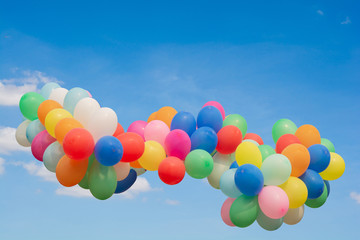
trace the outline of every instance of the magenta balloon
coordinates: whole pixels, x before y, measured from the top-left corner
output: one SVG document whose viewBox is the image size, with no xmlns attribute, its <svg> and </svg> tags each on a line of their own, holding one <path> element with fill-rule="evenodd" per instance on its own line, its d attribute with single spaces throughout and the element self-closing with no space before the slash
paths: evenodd
<svg viewBox="0 0 360 240">
<path fill-rule="evenodd" d="M 225 224 L 227 224 L 229 226 L 235 226 L 232 222 L 230 218 L 230 210 L 231 206 L 235 199 L 236 198 L 227 198 L 223 204 L 221 208 L 221 217 Z"/>
<path fill-rule="evenodd" d="M 224 121 L 225 117 L 225 111 L 221 104 L 215 101 L 210 101 L 206 103 L 205 104 L 203 107 L 208 106 L 213 106 L 217 108 L 220 112 L 223 118 Z"/>
<path fill-rule="evenodd" d="M 258 199 L 259 205 L 263 213 L 268 217 L 274 219 L 278 219 L 284 217 L 287 212 L 289 208 L 289 200 L 287 195 L 284 190 L 279 187 L 275 186 L 265 186 L 260 193 L 259 192 Z"/>
<path fill-rule="evenodd" d="M 139 121 L 135 121 L 131 124 L 130 125 L 127 130 L 127 132 L 131 132 L 136 133 L 142 137 L 145 142 L 144 131 L 147 124 L 147 122 L 146 121 L 138 120 Z"/>
<path fill-rule="evenodd" d="M 49 135 L 47 131 L 45 130 L 44 130 L 37 134 L 33 140 L 31 145 L 31 149 L 32 153 L 37 160 L 42 161 L 43 161 L 43 155 L 47 147 L 52 143 L 56 141 L 56 139 Z"/>
<path fill-rule="evenodd" d="M 164 146 L 165 144 L 165 150 L 168 156 L 172 156 L 177 157 L 180 159 L 185 160 L 186 156 L 187 156 L 191 149 L 191 142 L 190 138 L 186 132 L 182 130 L 178 129 L 175 129 L 168 134 L 165 139 Z"/>
</svg>

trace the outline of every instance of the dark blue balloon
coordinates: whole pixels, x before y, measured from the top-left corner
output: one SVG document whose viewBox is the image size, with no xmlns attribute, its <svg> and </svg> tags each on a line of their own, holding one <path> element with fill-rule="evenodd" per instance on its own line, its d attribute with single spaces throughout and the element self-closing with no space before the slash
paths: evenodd
<svg viewBox="0 0 360 240">
<path fill-rule="evenodd" d="M 124 192 L 130 188 L 135 182 L 137 178 L 137 174 L 135 170 L 134 169 L 130 169 L 129 175 L 124 179 L 120 181 L 117 181 L 117 186 L 115 192 L 116 194 Z"/>
<path fill-rule="evenodd" d="M 203 127 L 209 127 L 213 129 L 216 133 L 221 129 L 223 124 L 223 120 L 222 116 L 220 112 L 216 107 L 212 106 L 207 106 L 203 108 L 202 108 L 197 117 L 197 124 L 198 128 Z"/>
<path fill-rule="evenodd" d="M 123 148 L 121 143 L 116 137 L 110 136 L 105 136 L 101 138 L 100 138 L 96 144 L 95 147 L 94 151 L 96 159 L 103 165 L 106 166 L 112 166 L 118 163 L 121 159 L 123 155 Z"/>
<path fill-rule="evenodd" d="M 305 184 L 308 190 L 308 198 L 310 199 L 314 199 L 320 197 L 324 190 L 324 182 L 322 178 L 316 171 L 309 169 L 307 169 L 304 174 L 299 177 Z"/>
<path fill-rule="evenodd" d="M 218 140 L 217 135 L 214 130 L 208 127 L 201 127 L 196 130 L 191 136 L 191 151 L 197 149 L 202 149 L 206 151 L 211 154 L 215 149 L 217 145 Z"/>
<path fill-rule="evenodd" d="M 231 164 L 229 169 L 236 168 L 240 167 L 239 166 L 237 162 L 235 161 Z"/>
<path fill-rule="evenodd" d="M 316 144 L 309 147 L 308 150 L 310 154 L 310 164 L 308 168 L 314 170 L 319 173 L 325 170 L 328 166 L 330 162 L 330 153 L 327 147 L 323 145 L 319 144 Z"/>
<path fill-rule="evenodd" d="M 260 169 L 254 165 L 252 164 L 245 164 L 241 166 L 237 169 L 234 177 L 235 183 L 238 189 L 244 194 L 248 196 L 255 196 L 259 194 L 263 187 L 264 183 L 264 178 L 262 173 Z"/>
<path fill-rule="evenodd" d="M 191 113 L 182 111 L 176 114 L 172 120 L 170 129 L 172 130 L 176 129 L 180 129 L 186 132 L 189 136 L 189 137 L 195 132 L 196 128 L 196 122 L 195 118 Z"/>
<path fill-rule="evenodd" d="M 329 196 L 330 192 L 330 185 L 329 181 L 325 180 L 324 181 L 327 188 L 327 196 Z"/>
</svg>

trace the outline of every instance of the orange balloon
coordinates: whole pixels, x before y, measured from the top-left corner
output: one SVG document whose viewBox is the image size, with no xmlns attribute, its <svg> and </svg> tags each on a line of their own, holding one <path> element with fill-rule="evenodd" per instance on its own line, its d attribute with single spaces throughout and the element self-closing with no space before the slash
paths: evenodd
<svg viewBox="0 0 360 240">
<path fill-rule="evenodd" d="M 314 126 L 306 124 L 308 125 L 303 125 L 299 127 L 295 133 L 295 134 L 303 145 L 308 148 L 313 145 L 316 144 L 321 144 L 321 139 L 319 131 L 314 127 Z"/>
<path fill-rule="evenodd" d="M 42 102 L 38 108 L 37 112 L 38 118 L 43 125 L 45 125 L 45 119 L 48 113 L 52 110 L 58 108 L 63 108 L 57 101 L 51 100 L 46 100 Z"/>
<path fill-rule="evenodd" d="M 160 120 L 166 123 L 169 127 L 170 128 L 171 126 L 171 122 L 173 118 L 177 113 L 177 112 L 174 108 L 167 106 L 160 108 L 157 112 L 155 118 L 156 120 Z"/>
<path fill-rule="evenodd" d="M 124 133 L 124 130 L 121 124 L 118 123 L 117 125 L 117 129 L 116 129 L 114 134 L 112 135 L 115 137 L 119 136 L 120 134 Z"/>
<path fill-rule="evenodd" d="M 66 134 L 71 130 L 75 128 L 83 128 L 82 124 L 80 122 L 73 118 L 63 118 L 65 119 L 61 119 L 56 125 L 55 130 L 55 137 L 58 141 L 61 145 L 62 144 Z"/>
<path fill-rule="evenodd" d="M 138 161 L 137 159 L 136 161 L 134 161 L 130 162 L 130 166 L 134 168 L 142 168 L 142 167 Z"/>
<path fill-rule="evenodd" d="M 292 167 L 291 176 L 298 177 L 302 175 L 307 169 L 310 163 L 310 155 L 308 150 L 304 145 L 296 143 L 295 143 L 286 147 L 281 153 L 282 154 L 286 156 L 289 160 L 291 164 Z"/>
<path fill-rule="evenodd" d="M 147 120 L 147 122 L 152 122 L 150 121 L 157 120 L 155 119 L 156 115 L 156 113 L 158 112 L 153 112 L 149 117 Z"/>
<path fill-rule="evenodd" d="M 56 176 L 60 184 L 61 184 L 66 187 L 70 187 L 75 185 L 79 183 L 84 177 L 87 171 L 88 165 L 88 158 L 78 161 L 80 160 L 75 160 L 71 159 L 65 155 L 59 160 L 59 161 L 56 168 Z"/>
</svg>

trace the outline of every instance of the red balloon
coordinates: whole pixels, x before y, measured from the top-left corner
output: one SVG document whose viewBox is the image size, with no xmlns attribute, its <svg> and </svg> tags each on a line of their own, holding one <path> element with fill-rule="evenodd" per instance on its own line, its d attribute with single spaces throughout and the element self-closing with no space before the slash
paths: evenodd
<svg viewBox="0 0 360 240">
<path fill-rule="evenodd" d="M 292 134 L 283 134 L 278 140 L 276 144 L 276 148 L 275 149 L 276 153 L 280 153 L 279 154 L 288 146 L 295 143 L 301 144 L 300 140 L 294 135 Z"/>
<path fill-rule="evenodd" d="M 183 161 L 176 157 L 166 157 L 160 164 L 158 169 L 158 173 L 161 180 L 165 183 L 169 185 L 174 185 L 180 183 L 183 179 L 185 175 L 185 168 L 184 161 Z"/>
<path fill-rule="evenodd" d="M 74 160 L 82 160 L 89 157 L 93 153 L 95 144 L 92 136 L 86 129 L 82 128 L 74 128 L 67 133 L 63 141 L 63 148 L 66 155 L 70 158 Z"/>
<path fill-rule="evenodd" d="M 124 130 L 121 124 L 118 123 L 117 126 L 117 128 L 114 134 L 112 135 L 115 137 L 119 136 L 120 134 L 124 133 Z"/>
<path fill-rule="evenodd" d="M 232 125 L 228 125 L 220 129 L 218 133 L 217 132 L 218 141 L 216 149 L 219 153 L 224 154 L 230 154 L 234 152 L 238 146 L 242 141 L 242 133 L 238 127 Z"/>
<path fill-rule="evenodd" d="M 264 143 L 262 139 L 258 134 L 252 133 L 247 133 L 244 138 L 244 140 L 247 139 L 253 140 L 257 142 L 259 145 L 263 145 Z"/>
<path fill-rule="evenodd" d="M 123 147 L 123 155 L 121 161 L 122 162 L 131 162 L 135 161 L 141 157 L 144 152 L 145 146 L 143 138 L 138 134 L 136 133 L 130 132 L 126 132 L 116 137 L 121 143 Z"/>
</svg>

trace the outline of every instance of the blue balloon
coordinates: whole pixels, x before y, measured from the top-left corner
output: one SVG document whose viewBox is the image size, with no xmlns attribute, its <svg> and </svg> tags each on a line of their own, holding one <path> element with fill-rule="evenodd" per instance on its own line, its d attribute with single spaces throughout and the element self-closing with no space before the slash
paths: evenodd
<svg viewBox="0 0 360 240">
<path fill-rule="evenodd" d="M 195 118 L 191 113 L 182 111 L 176 114 L 172 120 L 170 129 L 172 130 L 176 129 L 180 129 L 186 132 L 189 136 L 189 137 L 195 132 L 196 128 L 196 122 Z"/>
<path fill-rule="evenodd" d="M 120 181 L 117 181 L 117 188 L 116 186 L 115 194 L 121 193 L 129 189 L 135 182 L 137 178 L 137 174 L 135 170 L 134 169 L 130 169 L 129 175 L 124 179 Z"/>
<path fill-rule="evenodd" d="M 96 159 L 103 165 L 106 166 L 112 166 L 118 163 L 121 159 L 123 155 L 123 148 L 121 143 L 116 137 L 110 136 L 105 136 L 101 138 L 100 138 L 96 144 L 95 147 L 94 151 Z"/>
<path fill-rule="evenodd" d="M 206 151 L 211 154 L 215 149 L 217 145 L 218 140 L 217 135 L 214 130 L 208 127 L 201 127 L 196 130 L 191 136 L 191 151 L 197 149 L 202 149 Z"/>
<path fill-rule="evenodd" d="M 263 187 L 264 183 L 264 178 L 262 173 L 260 169 L 254 165 L 252 164 L 246 164 L 239 166 L 240 167 L 236 170 L 235 177 L 235 183 L 239 190 L 244 194 L 248 196 L 255 196 L 259 194 Z"/>
<path fill-rule="evenodd" d="M 220 179 L 220 188 L 223 193 L 227 196 L 231 198 L 236 198 L 240 196 L 242 194 L 236 186 L 235 184 L 234 177 L 236 170 L 237 169 L 229 169 L 223 173 Z"/>
<path fill-rule="evenodd" d="M 237 162 L 235 161 L 230 165 L 230 169 L 236 168 L 236 170 L 239 166 Z"/>
<path fill-rule="evenodd" d="M 45 130 L 45 128 L 39 120 L 40 119 L 35 119 L 34 121 L 30 122 L 30 123 L 26 129 L 26 138 L 31 144 L 36 135 Z"/>
<path fill-rule="evenodd" d="M 60 85 L 56 83 L 52 82 L 48 82 L 50 83 L 47 83 L 41 88 L 40 93 L 45 99 L 48 99 L 50 95 L 53 90 L 53 89 L 58 88 L 60 88 Z"/>
<path fill-rule="evenodd" d="M 202 108 L 197 117 L 197 124 L 198 128 L 205 127 L 209 127 L 213 129 L 216 133 L 221 129 L 223 124 L 223 120 L 222 116 L 220 112 L 216 107 L 212 106 L 207 106 L 203 108 Z"/>
<path fill-rule="evenodd" d="M 299 177 L 305 184 L 308 190 L 308 198 L 310 199 L 314 199 L 320 197 L 324 190 L 324 182 L 322 178 L 316 171 L 309 169 L 307 169 L 304 174 Z"/>
<path fill-rule="evenodd" d="M 82 99 L 88 97 L 90 97 L 88 92 L 85 90 L 81 88 L 77 87 L 73 88 L 66 94 L 66 95 L 64 99 L 64 103 L 63 105 L 64 109 L 68 110 L 73 116 L 75 108 L 75 107 L 78 102 Z"/>
<path fill-rule="evenodd" d="M 325 180 L 324 181 L 327 188 L 327 196 L 329 196 L 330 192 L 330 185 L 329 181 Z"/>
<path fill-rule="evenodd" d="M 330 152 L 326 146 L 320 144 L 316 144 L 309 147 L 308 150 L 310 154 L 310 164 L 308 168 L 314 170 L 319 173 L 325 170 L 328 166 L 330 162 Z"/>
</svg>

